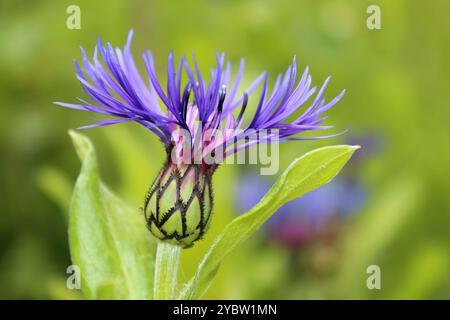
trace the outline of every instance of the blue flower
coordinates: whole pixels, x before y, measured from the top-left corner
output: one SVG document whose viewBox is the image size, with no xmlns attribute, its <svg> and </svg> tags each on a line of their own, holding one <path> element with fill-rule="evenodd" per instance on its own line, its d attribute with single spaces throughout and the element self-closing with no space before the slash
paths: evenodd
<svg viewBox="0 0 450 320">
<path fill-rule="evenodd" d="M 312 86 L 312 80 L 307 67 L 297 81 L 297 68 L 295 59 L 283 75 L 279 74 L 270 94 L 268 88 L 268 77 L 264 71 L 242 94 L 238 95 L 244 71 L 244 60 L 241 61 L 235 80 L 231 81 L 231 62 L 225 63 L 224 54 L 216 54 L 216 66 L 211 69 L 211 78 L 209 82 L 204 78 L 194 57 L 193 68 L 183 55 L 175 68 L 173 52 L 169 53 L 167 68 L 167 82 L 166 87 L 158 80 L 151 52 L 143 52 L 142 56 L 147 72 L 147 79 L 143 79 L 138 70 L 131 52 L 132 30 L 123 51 L 119 48 L 114 49 L 110 43 L 104 45 L 99 39 L 91 61 L 82 48 L 82 62 L 84 69 L 75 61 L 76 75 L 91 103 L 80 98 L 77 104 L 54 102 L 62 106 L 108 116 L 112 119 L 97 119 L 98 123 L 86 126 L 81 128 L 90 128 L 126 122 L 138 122 L 154 133 L 168 146 L 179 143 L 174 134 L 179 128 L 188 130 L 191 136 L 195 137 L 200 127 L 202 131 L 220 128 L 224 129 L 233 129 L 235 132 L 215 142 L 215 148 L 228 141 L 229 155 L 242 148 L 233 148 L 245 139 L 245 132 L 252 130 L 256 132 L 278 130 L 278 136 L 272 138 L 271 143 L 289 140 L 318 139 L 330 137 L 300 137 L 296 135 L 308 131 L 328 129 L 332 127 L 320 125 L 327 118 L 322 115 L 342 98 L 344 91 L 327 103 L 324 97 L 325 90 L 330 78 L 325 81 L 316 94 L 317 88 Z M 262 83 L 261 94 L 253 98 L 257 110 L 251 115 L 247 114 L 247 103 L 252 100 L 254 91 Z M 261 140 L 259 135 L 247 137 L 244 148 Z M 287 121 L 292 114 L 307 103 L 309 104 L 301 115 Z M 187 83 L 182 83 L 183 73 L 187 78 Z M 244 125 L 244 117 L 248 117 L 247 125 Z M 202 125 L 193 126 L 196 121 Z M 164 105 L 162 109 L 160 102 Z"/>
<path fill-rule="evenodd" d="M 269 237 L 287 247 L 294 249 L 298 248 L 304 245 L 315 236 L 323 225 L 330 221 L 339 221 L 359 211 L 364 205 L 366 201 L 367 193 L 364 186 L 361 182 L 350 179 L 344 176 L 336 179 L 318 189 L 312 191 L 284 205 L 269 219 L 265 230 Z M 259 202 L 270 187 L 271 183 L 260 176 L 253 172 L 247 172 L 242 174 L 241 178 L 238 183 L 239 190 L 236 194 L 237 211 L 241 212 L 246 212 Z"/>
<path fill-rule="evenodd" d="M 322 139 L 336 135 L 312 137 L 299 136 L 302 132 L 328 129 L 332 127 L 321 125 L 327 117 L 322 115 L 342 98 L 344 91 L 326 103 L 324 96 L 329 77 L 318 90 L 312 84 L 312 80 L 307 67 L 297 81 L 297 68 L 295 59 L 284 74 L 278 76 L 272 90 L 268 90 L 268 77 L 264 71 L 241 95 L 241 82 L 244 72 L 244 60 L 241 60 L 235 80 L 231 80 L 231 63 L 225 61 L 224 54 L 216 54 L 216 63 L 212 70 L 209 82 L 202 74 L 194 56 L 194 64 L 189 64 L 184 56 L 175 64 L 173 52 L 168 55 L 167 82 L 164 86 L 156 74 L 152 52 L 143 52 L 142 57 L 147 73 L 144 79 L 139 72 L 131 52 L 132 30 L 123 49 L 115 48 L 109 43 L 105 46 L 99 39 L 91 60 L 82 48 L 82 67 L 75 61 L 76 75 L 90 101 L 79 99 L 77 104 L 57 102 L 61 106 L 90 112 L 110 117 L 106 119 L 97 119 L 97 123 L 81 128 L 90 128 L 127 122 L 136 122 L 144 126 L 160 138 L 167 150 L 168 158 L 150 189 L 143 206 L 148 227 L 157 238 L 187 247 L 203 236 L 209 225 L 213 204 L 211 177 L 218 165 L 228 156 L 259 143 L 276 143 L 289 140 Z M 251 115 L 247 107 L 249 100 L 257 107 Z M 305 110 L 299 115 L 293 115 L 303 105 Z M 259 86 L 262 90 L 259 95 L 254 93 Z M 214 154 L 214 162 L 207 161 Z"/>
<path fill-rule="evenodd" d="M 366 203 L 369 193 L 366 187 L 359 177 L 360 165 L 368 155 L 378 151 L 381 142 L 379 137 L 371 133 L 363 135 L 348 137 L 346 141 L 363 146 L 350 161 L 351 165 L 346 167 L 339 177 L 329 183 L 302 196 L 282 206 L 269 220 L 264 231 L 269 239 L 273 240 L 288 248 L 295 249 L 305 246 L 309 242 L 319 238 L 330 229 L 330 233 L 336 232 L 336 226 L 340 224 L 348 217 L 360 212 Z M 266 177 L 259 176 L 254 170 L 245 170 L 239 175 L 238 188 L 235 195 L 237 212 L 246 212 L 259 202 L 270 188 L 273 182 Z"/>
</svg>

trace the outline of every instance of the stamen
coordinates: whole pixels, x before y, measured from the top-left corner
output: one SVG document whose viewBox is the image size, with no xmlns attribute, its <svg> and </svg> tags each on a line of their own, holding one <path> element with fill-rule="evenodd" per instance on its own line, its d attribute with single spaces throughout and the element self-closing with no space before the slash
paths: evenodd
<svg viewBox="0 0 450 320">
<path fill-rule="evenodd" d="M 192 87 L 190 83 L 188 83 L 184 91 L 183 96 L 183 101 L 182 99 L 183 105 L 183 111 L 182 116 L 186 121 L 187 113 L 187 108 L 189 100 Z"/>
<path fill-rule="evenodd" d="M 221 122 L 221 116 L 223 109 L 223 104 L 225 100 L 226 96 L 226 86 L 224 85 L 223 84 L 219 92 L 219 96 L 218 107 L 217 105 L 218 110 L 216 114 L 214 115 L 213 122 L 211 123 L 215 123 L 217 120 L 217 124 L 215 125 L 216 129 L 220 126 Z"/>
<path fill-rule="evenodd" d="M 222 112 L 223 104 L 225 100 L 226 96 L 226 87 L 227 86 L 223 85 L 222 86 L 219 93 L 218 110 L 219 115 Z"/>
<path fill-rule="evenodd" d="M 246 109 L 246 108 L 248 101 L 248 95 L 245 91 L 243 98 L 243 101 L 241 109 L 237 119 L 236 122 L 238 125 L 241 120 Z"/>
</svg>

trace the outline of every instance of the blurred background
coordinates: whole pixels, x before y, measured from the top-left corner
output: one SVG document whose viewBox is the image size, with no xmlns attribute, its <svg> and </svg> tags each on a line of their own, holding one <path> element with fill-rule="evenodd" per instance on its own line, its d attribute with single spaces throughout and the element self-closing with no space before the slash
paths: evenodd
<svg viewBox="0 0 450 320">
<path fill-rule="evenodd" d="M 300 70 L 309 65 L 314 85 L 320 85 L 329 74 L 333 76 L 326 95 L 328 99 L 347 89 L 344 99 L 328 113 L 335 132 L 348 128 L 349 133 L 330 140 L 306 142 L 289 142 L 282 145 L 280 171 L 301 154 L 320 146 L 343 143 L 357 143 L 364 146 L 334 182 L 285 206 L 255 235 L 226 260 L 206 298 L 226 299 L 399 298 L 403 299 L 450 298 L 450 234 L 449 167 L 450 159 L 450 61 L 448 57 L 450 46 L 450 1 L 331 0 L 231 1 L 217 0 L 187 1 L 36 1 L 0 0 L 0 176 L 0 298 L 59 299 L 80 299 L 81 293 L 66 289 L 66 269 L 70 262 L 66 230 L 71 191 L 81 166 L 66 131 L 92 122 L 90 115 L 52 105 L 53 101 L 73 102 L 84 95 L 74 74 L 73 59 L 80 59 L 80 44 L 92 55 L 97 35 L 116 46 L 123 46 L 130 27 L 135 29 L 133 51 L 141 67 L 140 52 L 145 48 L 153 51 L 160 76 L 164 79 L 167 53 L 173 49 L 177 57 L 195 52 L 203 71 L 215 62 L 215 50 L 224 51 L 237 69 L 240 57 L 246 57 L 245 82 L 250 83 L 262 70 L 268 70 L 272 85 L 277 74 L 284 71 L 296 54 Z M 163 148 L 154 135 L 134 123 L 83 131 L 95 142 L 102 176 L 115 192 L 138 208 L 165 157 Z M 214 178 L 216 202 L 214 222 L 204 241 L 183 253 L 183 278 L 189 278 L 207 248 L 224 225 L 258 201 L 276 177 L 260 177 L 258 168 L 227 165 L 219 169 Z M 372 3 L 381 7 L 381 31 L 366 28 L 367 8 Z M 67 7 L 74 4 L 81 8 L 81 30 L 70 30 L 66 27 Z M 381 290 L 369 290 L 366 285 L 367 267 L 378 265 L 381 271 Z"/>
</svg>

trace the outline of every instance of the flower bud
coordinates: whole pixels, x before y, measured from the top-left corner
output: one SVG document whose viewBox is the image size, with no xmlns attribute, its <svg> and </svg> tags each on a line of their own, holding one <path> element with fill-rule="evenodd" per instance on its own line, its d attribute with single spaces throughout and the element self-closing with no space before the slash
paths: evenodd
<svg viewBox="0 0 450 320">
<path fill-rule="evenodd" d="M 211 217 L 213 201 L 211 177 L 213 172 L 213 167 L 203 164 L 174 164 L 169 158 L 166 162 L 150 188 L 144 204 L 144 211 L 148 229 L 158 239 L 185 247 L 189 247 L 196 241 L 202 238 L 208 228 Z"/>
</svg>

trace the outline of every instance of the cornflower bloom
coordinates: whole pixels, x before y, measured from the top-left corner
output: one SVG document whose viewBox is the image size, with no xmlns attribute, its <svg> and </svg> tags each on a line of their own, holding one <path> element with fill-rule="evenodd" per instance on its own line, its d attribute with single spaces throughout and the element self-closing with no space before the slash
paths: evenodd
<svg viewBox="0 0 450 320">
<path fill-rule="evenodd" d="M 97 123 L 81 128 L 90 128 L 126 122 L 137 122 L 158 136 L 164 145 L 168 156 L 159 174 L 153 182 L 145 199 L 144 210 L 147 225 L 152 234 L 161 240 L 187 247 L 204 235 L 209 225 L 213 208 L 212 176 L 218 165 L 227 157 L 258 143 L 277 143 L 289 140 L 322 139 L 332 136 L 312 137 L 298 137 L 300 133 L 331 128 L 320 124 L 327 118 L 322 115 L 342 98 L 344 91 L 327 103 L 324 98 L 324 93 L 329 77 L 317 92 L 311 83 L 311 77 L 306 67 L 298 82 L 295 58 L 284 74 L 277 77 L 275 84 L 269 93 L 267 75 L 263 72 L 241 95 L 241 81 L 244 71 L 244 59 L 240 63 L 236 78 L 231 82 L 231 64 L 224 61 L 224 54 L 216 54 L 216 66 L 212 68 L 209 82 L 202 74 L 195 58 L 192 66 L 183 55 L 175 67 L 173 52 L 168 54 L 166 88 L 157 78 L 152 53 L 145 50 L 142 55 L 148 80 L 141 77 L 131 52 L 132 30 L 123 50 L 115 48 L 108 42 L 105 46 L 99 39 L 91 61 L 82 48 L 83 68 L 75 61 L 76 75 L 91 102 L 80 99 L 78 104 L 55 102 L 60 106 L 111 116 L 107 119 L 97 119 Z M 256 110 L 250 114 L 247 106 L 251 95 Z M 310 101 L 302 114 L 294 116 L 294 112 Z M 261 87 L 261 94 L 253 94 L 257 87 Z"/>
</svg>

